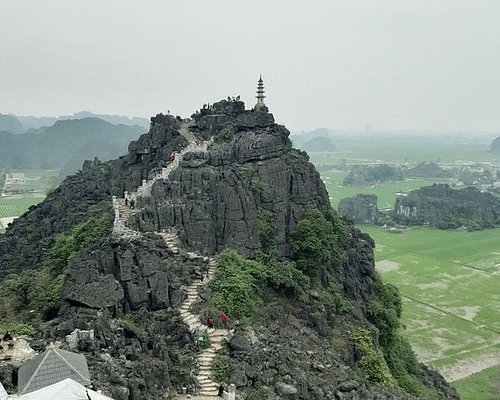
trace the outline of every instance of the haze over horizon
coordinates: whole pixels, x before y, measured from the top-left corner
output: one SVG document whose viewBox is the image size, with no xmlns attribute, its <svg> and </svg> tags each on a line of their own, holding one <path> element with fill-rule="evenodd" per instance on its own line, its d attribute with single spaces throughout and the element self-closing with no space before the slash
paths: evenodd
<svg viewBox="0 0 500 400">
<path fill-rule="evenodd" d="M 234 2 L 226 0 L 211 3 L 199 1 L 167 4 L 157 0 L 142 2 L 123 0 L 72 2 L 53 0 L 49 2 L 0 0 L 0 39 L 2 54 L 0 65 L 0 112 L 21 115 L 65 115 L 84 110 L 100 113 L 147 117 L 166 110 L 186 117 L 206 103 L 239 94 L 248 107 L 253 107 L 257 78 L 262 73 L 266 88 L 267 103 L 278 121 L 294 129 L 309 129 L 320 126 L 343 129 L 362 129 L 368 123 L 373 131 L 388 130 L 486 132 L 500 131 L 498 108 L 500 101 L 500 36 L 497 31 L 500 2 L 492 0 L 442 0 L 316 1 Z"/>
</svg>

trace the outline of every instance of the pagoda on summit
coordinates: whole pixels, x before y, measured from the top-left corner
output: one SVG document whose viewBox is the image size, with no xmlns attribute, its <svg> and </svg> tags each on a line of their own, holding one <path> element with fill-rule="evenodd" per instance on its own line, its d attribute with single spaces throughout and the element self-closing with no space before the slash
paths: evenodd
<svg viewBox="0 0 500 400">
<path fill-rule="evenodd" d="M 260 77 L 258 81 L 257 90 L 257 94 L 256 99 L 257 97 L 257 102 L 254 108 L 255 111 L 263 111 L 267 112 L 269 110 L 268 109 L 264 102 L 264 98 L 267 97 L 263 94 L 265 93 L 264 89 L 264 85 L 261 74 Z"/>
</svg>

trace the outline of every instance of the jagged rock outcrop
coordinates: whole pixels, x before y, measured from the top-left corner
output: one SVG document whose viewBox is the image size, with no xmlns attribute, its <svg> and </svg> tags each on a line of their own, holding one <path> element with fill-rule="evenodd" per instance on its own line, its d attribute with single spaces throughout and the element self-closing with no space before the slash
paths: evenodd
<svg viewBox="0 0 500 400">
<path fill-rule="evenodd" d="M 452 189 L 447 184 L 434 184 L 411 192 L 406 196 L 397 198 L 395 203 L 394 216 L 397 222 L 401 223 L 432 226 L 444 229 L 451 229 L 463 227 L 470 229 L 493 228 L 500 224 L 500 200 L 492 194 L 480 192 L 477 188 L 469 187 L 459 190 Z"/>
<path fill-rule="evenodd" d="M 121 315 L 144 308 L 152 311 L 169 308 L 178 308 L 183 300 L 181 287 L 200 274 L 205 267 L 202 262 L 190 259 L 187 254 L 174 255 L 168 249 L 162 238 L 156 235 L 148 235 L 131 241 L 113 237 L 104 240 L 81 253 L 71 262 L 68 275 L 62 291 L 62 297 L 65 303 L 62 314 L 71 314 L 75 308 L 81 308 L 98 310 L 107 309 L 114 315 Z"/>
<path fill-rule="evenodd" d="M 293 149 L 288 138 L 289 132 L 285 127 L 275 124 L 271 114 L 245 111 L 242 102 L 232 102 L 222 101 L 209 110 L 203 110 L 196 116 L 190 129 L 200 140 L 219 135 L 226 130 L 231 131 L 231 141 L 216 143 L 210 148 L 209 156 L 193 154 L 181 163 L 181 167 L 172 173 L 169 181 L 159 181 L 154 185 L 151 198 L 143 200 L 138 205 L 145 210 L 132 221 L 132 225 L 143 231 L 175 228 L 186 245 L 204 254 L 213 254 L 226 247 L 234 247 L 249 256 L 259 248 L 258 220 L 257 215 L 260 208 L 276 214 L 278 250 L 282 256 L 290 255 L 289 236 L 297 221 L 302 218 L 307 208 L 329 207 L 328 195 L 306 153 Z M 172 120 L 164 120 L 164 130 L 169 131 Z M 159 148 L 150 150 L 153 155 Z"/>
<path fill-rule="evenodd" d="M 377 196 L 372 194 L 358 194 L 355 196 L 341 199 L 338 206 L 338 210 L 340 214 L 349 218 L 356 224 L 376 224 L 379 216 L 379 213 L 377 205 Z"/>
</svg>

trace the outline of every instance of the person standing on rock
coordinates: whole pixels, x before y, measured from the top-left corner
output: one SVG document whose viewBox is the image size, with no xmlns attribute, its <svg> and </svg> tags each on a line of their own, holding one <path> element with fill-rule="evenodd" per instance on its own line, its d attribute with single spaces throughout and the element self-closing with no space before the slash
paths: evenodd
<svg viewBox="0 0 500 400">
<path fill-rule="evenodd" d="M 132 200 L 130 202 L 130 209 L 135 209 L 135 202 L 136 201 Z"/>
<path fill-rule="evenodd" d="M 125 197 L 125 202 L 124 200 L 125 207 L 128 207 L 128 199 L 129 198 Z"/>
<path fill-rule="evenodd" d="M 207 324 L 210 329 L 213 329 L 214 328 L 213 323 L 214 322 L 212 318 L 210 316 L 207 320 Z"/>
</svg>

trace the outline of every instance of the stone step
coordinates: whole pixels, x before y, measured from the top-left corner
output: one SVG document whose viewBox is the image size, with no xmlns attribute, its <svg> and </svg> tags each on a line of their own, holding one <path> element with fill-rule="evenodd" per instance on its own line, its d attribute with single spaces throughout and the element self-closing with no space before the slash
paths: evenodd
<svg viewBox="0 0 500 400">
<path fill-rule="evenodd" d="M 218 388 L 218 384 L 216 382 L 210 381 L 205 383 L 204 384 L 200 386 L 202 386 L 202 391 L 203 389 L 208 390 L 212 390 L 216 388 Z"/>
<path fill-rule="evenodd" d="M 208 355 L 206 356 L 199 356 L 198 361 L 200 366 L 207 366 L 211 367 L 211 365 L 215 357 L 215 355 L 208 356 Z"/>
<path fill-rule="evenodd" d="M 211 366 L 211 364 L 214 358 L 215 358 L 215 354 L 211 354 L 213 355 L 199 355 L 198 360 L 200 366 Z"/>
<path fill-rule="evenodd" d="M 207 399 L 213 398 L 216 399 L 221 399 L 221 397 L 216 397 L 218 392 L 218 388 L 214 389 L 208 389 L 210 390 L 201 389 L 199 393 L 199 396 L 204 396 L 206 400 Z"/>
<path fill-rule="evenodd" d="M 198 382 L 200 382 L 200 384 L 210 384 L 215 382 L 211 379 L 211 378 L 209 374 L 204 374 L 203 376 L 199 375 L 198 376 Z"/>
<path fill-rule="evenodd" d="M 207 394 L 208 393 L 213 393 L 217 394 L 219 385 L 216 383 L 212 383 L 214 384 L 200 384 L 199 394 L 203 393 Z M 219 399 L 221 399 L 220 396 Z"/>
</svg>

